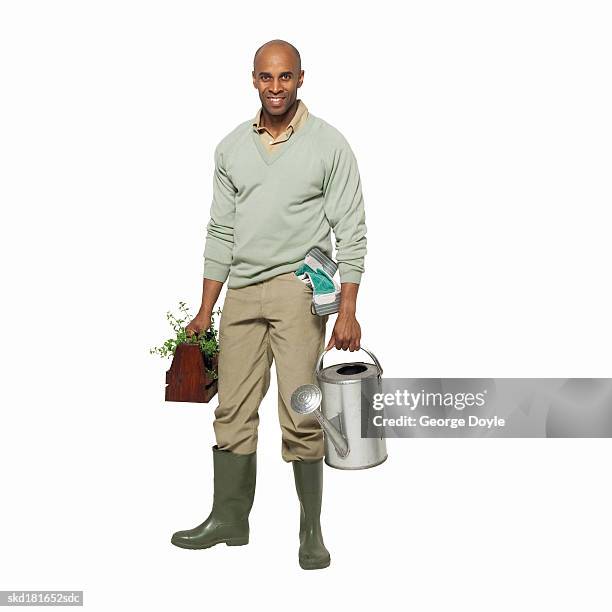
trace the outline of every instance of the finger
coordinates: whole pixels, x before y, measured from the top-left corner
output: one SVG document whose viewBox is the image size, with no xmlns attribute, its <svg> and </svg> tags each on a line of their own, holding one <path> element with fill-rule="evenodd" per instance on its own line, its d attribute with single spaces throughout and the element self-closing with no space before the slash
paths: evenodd
<svg viewBox="0 0 612 612">
<path fill-rule="evenodd" d="M 335 342 L 335 338 L 333 334 L 332 335 L 327 345 L 325 350 L 329 350 L 333 346 Z"/>
</svg>

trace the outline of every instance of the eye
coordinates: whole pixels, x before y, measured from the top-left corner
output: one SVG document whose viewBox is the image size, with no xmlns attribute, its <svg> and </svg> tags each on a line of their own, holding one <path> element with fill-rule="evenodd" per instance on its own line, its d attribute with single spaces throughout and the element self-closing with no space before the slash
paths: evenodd
<svg viewBox="0 0 612 612">
<path fill-rule="evenodd" d="M 291 75 L 289 74 L 286 74 L 282 75 L 284 79 L 291 79 Z"/>
</svg>

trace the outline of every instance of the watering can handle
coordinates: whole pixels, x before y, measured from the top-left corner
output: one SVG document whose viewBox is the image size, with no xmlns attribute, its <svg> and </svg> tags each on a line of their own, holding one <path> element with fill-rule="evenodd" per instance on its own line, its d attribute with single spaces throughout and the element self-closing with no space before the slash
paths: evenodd
<svg viewBox="0 0 612 612">
<path fill-rule="evenodd" d="M 379 361 L 373 353 L 361 344 L 360 349 L 367 353 L 372 359 L 377 367 L 378 373 L 378 377 L 382 377 L 383 370 L 381 365 Z M 323 351 L 318 360 L 317 365 L 315 370 L 315 374 L 321 371 L 323 364 L 323 360 L 324 356 L 331 348 Z"/>
</svg>

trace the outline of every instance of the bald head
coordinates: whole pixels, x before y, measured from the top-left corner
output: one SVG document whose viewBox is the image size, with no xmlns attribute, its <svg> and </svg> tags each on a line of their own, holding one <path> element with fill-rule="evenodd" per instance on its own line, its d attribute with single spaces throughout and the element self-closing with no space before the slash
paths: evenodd
<svg viewBox="0 0 612 612">
<path fill-rule="evenodd" d="M 269 121 L 275 116 L 281 121 L 287 117 L 287 125 L 296 111 L 298 103 L 297 98 L 298 89 L 303 85 L 304 72 L 301 68 L 301 61 L 300 54 L 294 46 L 283 40 L 275 39 L 264 44 L 255 52 L 252 77 L 254 87 L 258 90 L 264 116 Z"/>
<path fill-rule="evenodd" d="M 298 73 L 301 71 L 301 57 L 299 51 L 289 42 L 279 39 L 275 39 L 267 42 L 260 46 L 255 53 L 253 63 L 253 71 L 257 70 L 256 66 L 259 59 L 274 53 L 289 54 L 293 57 Z"/>
</svg>

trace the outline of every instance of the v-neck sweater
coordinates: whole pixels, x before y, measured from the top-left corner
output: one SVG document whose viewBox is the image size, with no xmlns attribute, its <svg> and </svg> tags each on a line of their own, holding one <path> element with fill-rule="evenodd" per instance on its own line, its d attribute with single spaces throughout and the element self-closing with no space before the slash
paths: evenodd
<svg viewBox="0 0 612 612">
<path fill-rule="evenodd" d="M 253 130 L 252 119 L 241 123 L 218 143 L 215 149 L 215 164 L 213 194 L 204 253 L 204 277 L 224 282 L 228 279 L 228 288 L 240 288 L 298 269 L 308 251 L 316 245 L 332 258 L 331 229 L 335 235 L 336 254 L 341 282 L 360 283 L 366 252 L 366 231 L 364 206 L 358 165 L 351 147 L 339 131 L 322 119 L 310 113 L 305 122 L 275 153 L 267 151 L 258 133 Z"/>
</svg>

